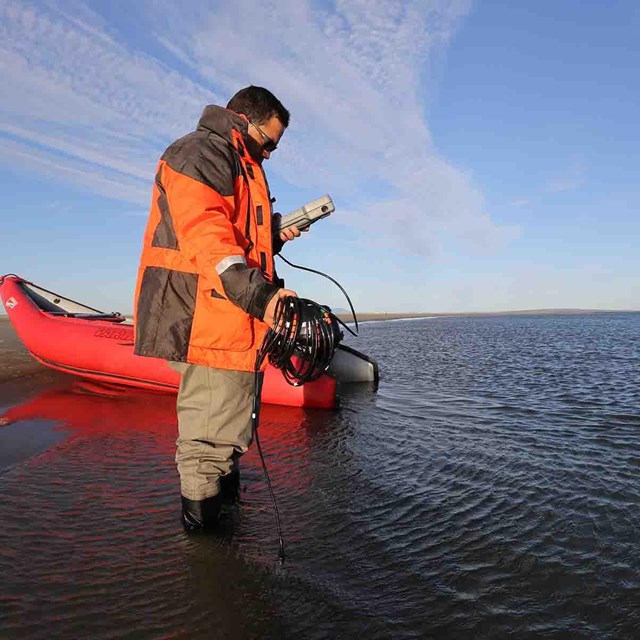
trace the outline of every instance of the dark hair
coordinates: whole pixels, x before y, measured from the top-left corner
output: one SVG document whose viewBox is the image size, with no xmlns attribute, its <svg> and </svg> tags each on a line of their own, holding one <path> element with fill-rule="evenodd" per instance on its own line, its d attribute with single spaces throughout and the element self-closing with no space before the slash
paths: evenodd
<svg viewBox="0 0 640 640">
<path fill-rule="evenodd" d="M 290 113 L 275 96 L 271 92 L 264 88 L 251 85 L 238 91 L 229 101 L 227 108 L 237 113 L 244 114 L 250 120 L 258 124 L 265 124 L 271 117 L 276 116 L 280 121 L 284 127 L 288 127 L 289 123 Z"/>
</svg>

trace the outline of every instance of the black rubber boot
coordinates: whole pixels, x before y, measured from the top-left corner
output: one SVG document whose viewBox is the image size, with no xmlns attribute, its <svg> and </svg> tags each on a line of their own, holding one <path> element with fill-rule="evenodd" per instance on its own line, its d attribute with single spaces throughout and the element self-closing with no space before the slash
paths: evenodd
<svg viewBox="0 0 640 640">
<path fill-rule="evenodd" d="M 222 501 L 221 493 L 214 496 L 201 500 L 191 500 L 182 496 L 182 523 L 187 531 L 210 530 L 215 528 L 219 520 Z"/>
<path fill-rule="evenodd" d="M 220 478 L 220 495 L 224 504 L 233 504 L 239 501 L 240 497 L 240 473 L 237 461 L 232 468 L 230 473 Z"/>
</svg>

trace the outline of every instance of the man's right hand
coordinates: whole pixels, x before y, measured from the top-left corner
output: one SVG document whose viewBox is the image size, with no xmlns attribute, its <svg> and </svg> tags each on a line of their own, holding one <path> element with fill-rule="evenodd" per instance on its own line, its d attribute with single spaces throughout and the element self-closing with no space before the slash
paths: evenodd
<svg viewBox="0 0 640 640">
<path fill-rule="evenodd" d="M 297 297 L 297 293 L 294 291 L 282 288 L 275 293 L 268 303 L 264 314 L 263 321 L 274 328 L 276 306 L 279 300 L 288 296 Z"/>
</svg>

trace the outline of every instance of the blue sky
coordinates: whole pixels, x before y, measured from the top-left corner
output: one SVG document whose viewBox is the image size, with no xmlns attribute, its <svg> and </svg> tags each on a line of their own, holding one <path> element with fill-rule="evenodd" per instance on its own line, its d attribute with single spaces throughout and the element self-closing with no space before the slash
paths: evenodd
<svg viewBox="0 0 640 640">
<path fill-rule="evenodd" d="M 283 251 L 288 260 L 328 272 L 346 287 L 358 311 L 483 311 L 560 307 L 640 309 L 640 184 L 640 82 L 640 4 L 634 1 L 364 1 L 309 2 L 304 0 L 213 2 L 47 0 L 38 2 L 0 0 L 0 239 L 0 272 L 15 272 L 36 283 L 105 310 L 129 312 L 156 161 L 170 141 L 193 129 L 205 104 L 224 104 L 236 90 L 251 83 L 269 87 L 292 112 L 292 123 L 276 154 L 265 164 L 278 209 L 284 213 L 325 193 L 332 195 L 337 211 Z M 333 306 L 347 307 L 332 284 L 282 265 L 278 268 L 298 294 Z"/>
</svg>

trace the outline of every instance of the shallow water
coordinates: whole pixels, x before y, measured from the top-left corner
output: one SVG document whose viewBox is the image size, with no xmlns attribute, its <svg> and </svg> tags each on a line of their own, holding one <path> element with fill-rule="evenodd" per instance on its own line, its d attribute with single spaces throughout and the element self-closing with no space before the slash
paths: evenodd
<svg viewBox="0 0 640 640">
<path fill-rule="evenodd" d="M 263 406 L 260 435 L 282 516 L 287 554 L 284 569 L 277 566 L 277 536 L 272 509 L 255 448 L 242 461 L 242 504 L 228 512 L 217 536 L 187 536 L 179 527 L 177 481 L 174 463 L 175 418 L 172 397 L 140 393 L 112 396 L 61 378 L 55 386 L 13 396 L 19 400 L 1 409 L 0 446 L 0 637 L 183 638 L 484 638 L 636 638 L 640 617 L 640 313 L 599 316 L 449 318 L 364 324 L 353 346 L 377 358 L 383 375 L 377 392 L 357 386 L 343 390 L 342 408 L 336 412 Z"/>
</svg>

